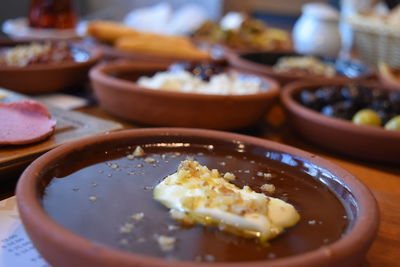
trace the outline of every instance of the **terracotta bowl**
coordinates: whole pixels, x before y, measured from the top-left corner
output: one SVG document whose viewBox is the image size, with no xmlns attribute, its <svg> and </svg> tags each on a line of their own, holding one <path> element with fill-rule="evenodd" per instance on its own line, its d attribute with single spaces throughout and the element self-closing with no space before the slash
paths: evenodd
<svg viewBox="0 0 400 267">
<path fill-rule="evenodd" d="M 284 84 L 301 79 L 306 79 L 338 81 L 348 81 L 354 79 L 362 79 L 371 75 L 371 71 L 364 65 L 359 62 L 353 61 L 349 61 L 346 66 L 341 67 L 346 71 L 348 71 L 349 75 L 354 75 L 356 76 L 349 77 L 344 75 L 337 75 L 330 78 L 322 76 L 301 73 L 292 71 L 288 72 L 277 72 L 273 69 L 273 65 L 275 65 L 281 57 L 288 56 L 298 56 L 298 54 L 286 51 L 275 51 L 271 52 L 259 52 L 237 53 L 227 53 L 227 58 L 230 64 L 235 67 L 246 70 L 270 76 L 278 81 L 282 84 Z M 355 75 L 349 67 L 350 66 L 357 68 L 359 67 L 363 69 L 359 75 Z"/>
<path fill-rule="evenodd" d="M 393 69 L 389 66 L 383 63 L 379 64 L 378 65 L 379 75 L 379 79 L 381 83 L 385 86 L 394 90 L 400 91 L 400 71 L 397 69 Z"/>
<path fill-rule="evenodd" d="M 279 96 L 279 84 L 272 79 L 265 77 L 260 77 L 269 89 L 265 92 L 248 95 L 214 95 L 174 92 L 161 90 L 156 90 L 139 87 L 135 82 L 141 75 L 150 76 L 159 71 L 164 71 L 168 68 L 168 64 L 156 63 L 113 62 L 97 66 L 91 70 L 90 77 L 96 96 L 102 108 L 121 118 L 150 125 L 165 126 L 192 127 L 220 129 L 235 129 L 251 125 L 257 122 L 267 110 L 270 105 Z"/>
<path fill-rule="evenodd" d="M 55 149 L 38 158 L 24 172 L 18 183 L 16 196 L 21 219 L 28 234 L 37 249 L 50 265 L 59 267 L 68 266 L 127 266 L 174 266 L 178 267 L 189 266 L 222 266 L 226 267 L 241 266 L 358 266 L 364 257 L 377 232 L 378 226 L 378 211 L 376 202 L 371 193 L 358 179 L 345 170 L 317 156 L 295 148 L 253 137 L 236 134 L 208 130 L 173 128 L 154 128 L 148 129 L 132 130 L 97 136 L 71 143 Z M 117 149 L 132 145 L 161 144 L 181 144 L 183 143 L 197 146 L 212 145 L 217 149 L 221 148 L 227 151 L 236 151 L 240 150 L 243 155 L 254 155 L 265 157 L 290 168 L 296 168 L 296 172 L 306 172 L 310 174 L 309 178 L 326 185 L 337 197 L 345 208 L 349 223 L 344 233 L 338 240 L 314 250 L 292 256 L 269 260 L 232 263 L 224 262 L 207 264 L 193 261 L 174 261 L 122 251 L 89 240 L 68 230 L 59 224 L 48 215 L 42 205 L 41 197 L 44 189 L 49 182 L 49 174 L 58 173 L 58 168 L 64 168 L 66 163 L 78 166 L 76 159 L 98 154 L 112 148 Z M 116 196 L 123 193 L 115 192 Z M 309 170 L 318 170 L 313 173 Z"/>
<path fill-rule="evenodd" d="M 0 66 L 0 87 L 2 87 L 26 94 L 37 94 L 48 93 L 68 88 L 74 86 L 81 85 L 84 81 L 88 79 L 88 70 L 98 61 L 100 57 L 96 50 L 91 50 L 81 47 L 79 49 L 80 53 L 88 54 L 88 59 L 81 62 L 67 62 L 60 64 L 40 64 L 23 67 L 5 66 Z M 9 42 L 1 42 L 0 47 L 9 47 L 28 42 L 21 42 L 11 41 Z"/>
<path fill-rule="evenodd" d="M 291 125 L 299 134 L 311 142 L 330 150 L 357 158 L 367 160 L 396 163 L 400 162 L 400 131 L 390 131 L 383 128 L 370 126 L 356 125 L 350 121 L 337 118 L 331 118 L 309 108 L 305 107 L 300 103 L 296 99 L 302 90 L 313 90 L 323 86 L 336 85 L 346 85 L 342 82 L 322 81 L 299 81 L 287 85 L 281 95 L 281 100 L 288 113 Z"/>
</svg>

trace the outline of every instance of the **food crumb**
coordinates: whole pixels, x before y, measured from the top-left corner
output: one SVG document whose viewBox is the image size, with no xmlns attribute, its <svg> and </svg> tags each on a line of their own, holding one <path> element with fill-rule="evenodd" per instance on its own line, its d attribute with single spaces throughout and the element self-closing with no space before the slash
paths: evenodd
<svg viewBox="0 0 400 267">
<path fill-rule="evenodd" d="M 204 260 L 210 262 L 215 261 L 215 257 L 214 256 L 210 254 L 206 254 L 204 257 Z"/>
<path fill-rule="evenodd" d="M 132 155 L 135 157 L 143 157 L 145 154 L 144 150 L 140 146 L 136 146 L 136 147 Z"/>
<path fill-rule="evenodd" d="M 272 178 L 272 174 L 270 173 L 264 173 L 264 177 L 268 178 Z"/>
<path fill-rule="evenodd" d="M 112 177 L 112 175 L 110 174 L 108 174 L 107 177 Z"/>
<path fill-rule="evenodd" d="M 129 154 L 126 156 L 128 160 L 133 160 L 135 156 L 133 154 Z"/>
<path fill-rule="evenodd" d="M 97 172 L 101 174 L 105 172 L 103 170 L 99 170 L 99 171 Z"/>
<path fill-rule="evenodd" d="M 113 169 L 118 169 L 119 167 L 119 165 L 114 163 L 109 166 Z"/>
<path fill-rule="evenodd" d="M 162 251 L 170 251 L 174 249 L 175 241 L 176 243 L 176 238 L 168 236 L 163 235 L 159 235 L 155 237 Z"/>
<path fill-rule="evenodd" d="M 274 253 L 273 253 L 268 253 L 267 257 L 268 255 L 268 258 L 272 259 L 277 257 L 276 256 Z"/>
<path fill-rule="evenodd" d="M 226 164 L 227 163 L 223 162 L 218 163 L 222 166 L 226 166 Z"/>
<path fill-rule="evenodd" d="M 150 186 L 146 186 L 145 185 L 144 190 L 151 190 L 155 187 Z"/>
<path fill-rule="evenodd" d="M 259 176 L 263 176 L 263 172 L 259 171 L 258 171 L 256 175 Z"/>
<path fill-rule="evenodd" d="M 250 172 L 250 170 L 244 170 L 243 172 L 247 174 L 251 173 Z"/>
<path fill-rule="evenodd" d="M 143 164 L 137 164 L 136 167 L 138 168 L 142 168 L 143 166 Z"/>
<path fill-rule="evenodd" d="M 139 221 L 143 219 L 144 217 L 144 213 L 142 212 L 134 214 L 130 217 L 134 220 Z"/>
<path fill-rule="evenodd" d="M 92 187 L 96 187 L 98 185 L 96 183 L 92 183 Z"/>
<path fill-rule="evenodd" d="M 128 240 L 124 238 L 120 240 L 120 244 L 125 245 L 129 244 L 128 243 Z"/>
<path fill-rule="evenodd" d="M 91 202 L 95 202 L 97 199 L 97 197 L 95 196 L 90 196 L 89 199 Z"/>
<path fill-rule="evenodd" d="M 316 221 L 314 220 L 309 220 L 308 223 L 310 225 L 315 225 L 316 223 Z"/>
<path fill-rule="evenodd" d="M 236 176 L 232 173 L 230 172 L 226 172 L 223 177 L 225 179 L 229 181 L 231 181 L 235 180 Z"/>
<path fill-rule="evenodd" d="M 120 233 L 130 233 L 134 228 L 134 224 L 130 223 L 126 223 L 120 227 Z"/>
<path fill-rule="evenodd" d="M 268 192 L 266 193 L 272 194 L 274 193 L 276 188 L 275 187 L 273 184 L 266 184 L 268 183 L 264 184 L 260 187 L 261 191 Z"/>
<path fill-rule="evenodd" d="M 179 229 L 179 226 L 175 225 L 170 225 L 172 224 L 168 225 L 168 231 L 173 231 Z"/>
<path fill-rule="evenodd" d="M 347 216 L 345 215 L 344 214 L 343 219 L 347 219 Z"/>
<path fill-rule="evenodd" d="M 154 163 L 155 161 L 155 159 L 151 157 L 148 157 L 143 160 L 147 163 Z"/>
</svg>

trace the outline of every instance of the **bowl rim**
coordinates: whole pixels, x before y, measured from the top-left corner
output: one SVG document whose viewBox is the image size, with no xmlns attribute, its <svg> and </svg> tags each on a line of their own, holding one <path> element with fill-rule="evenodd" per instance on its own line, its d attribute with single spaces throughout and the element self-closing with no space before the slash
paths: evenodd
<svg viewBox="0 0 400 267">
<path fill-rule="evenodd" d="M 227 58 L 228 62 L 235 66 L 239 68 L 243 68 L 271 75 L 273 75 L 282 79 L 288 79 L 292 80 L 303 79 L 322 79 L 332 81 L 341 80 L 339 81 L 350 80 L 354 80 L 365 79 L 373 74 L 373 70 L 367 66 L 369 71 L 362 75 L 353 78 L 345 76 L 340 74 L 336 74 L 332 77 L 328 77 L 321 75 L 301 73 L 300 72 L 290 71 L 278 72 L 274 70 L 272 66 L 259 63 L 243 58 L 244 55 L 257 54 L 276 54 L 285 53 L 292 54 L 297 52 L 291 51 L 277 50 L 279 51 L 263 51 L 257 52 L 235 53 L 227 53 Z M 306 55 L 298 55 L 301 56 L 308 56 Z"/>
<path fill-rule="evenodd" d="M 135 82 L 129 81 L 119 78 L 113 77 L 107 73 L 114 70 L 121 70 L 144 71 L 142 70 L 159 71 L 167 68 L 172 64 L 161 62 L 136 62 L 124 60 L 115 61 L 99 64 L 91 69 L 89 73 L 89 76 L 92 82 L 98 82 L 103 84 L 112 85 L 114 90 L 119 90 L 123 91 L 139 93 L 143 95 L 170 97 L 173 98 L 179 98 L 211 100 L 224 99 L 241 100 L 250 99 L 263 99 L 279 95 L 280 84 L 272 78 L 261 75 L 232 68 L 242 74 L 256 76 L 268 85 L 267 91 L 260 92 L 253 94 L 234 95 L 234 94 L 225 95 L 219 94 L 211 94 L 189 93 L 176 91 L 156 90 L 140 86 Z"/>
<path fill-rule="evenodd" d="M 369 126 L 363 125 L 358 125 L 343 119 L 326 116 L 316 111 L 302 105 L 298 101 L 294 99 L 294 94 L 298 93 L 309 88 L 313 88 L 321 86 L 325 86 L 334 85 L 334 86 L 347 84 L 346 82 L 340 81 L 333 82 L 331 81 L 316 81 L 300 80 L 288 84 L 284 87 L 281 96 L 281 101 L 285 107 L 295 113 L 299 116 L 307 120 L 311 120 L 318 124 L 333 127 L 342 130 L 342 131 L 353 132 L 357 131 L 359 135 L 365 135 L 372 136 L 376 138 L 387 138 L 400 139 L 400 132 L 391 130 L 387 130 L 382 127 Z M 382 90 L 395 91 L 389 88 L 388 88 Z"/>
<path fill-rule="evenodd" d="M 59 40 L 55 42 L 66 42 L 70 44 L 77 44 L 77 47 L 85 52 L 89 55 L 88 59 L 84 61 L 70 61 L 58 63 L 38 64 L 31 65 L 25 66 L 0 66 L 0 72 L 6 73 L 7 72 L 22 72 L 43 71 L 56 70 L 69 69 L 93 65 L 99 61 L 101 57 L 101 52 L 97 49 L 92 49 L 83 45 L 80 45 L 79 42 L 73 41 L 67 41 Z M 20 44 L 38 42 L 36 43 L 41 43 L 46 42 L 43 40 L 25 40 L 21 41 L 4 41 L 0 42 L 0 48 L 7 46 L 14 46 Z M 54 43 L 54 40 L 50 41 Z"/>
<path fill-rule="evenodd" d="M 43 229 L 39 231 L 53 242 L 65 247 L 70 251 L 79 254 L 94 257 L 101 255 L 103 259 L 111 260 L 117 258 L 124 263 L 152 264 L 156 266 L 175 266 L 179 267 L 188 266 L 198 267 L 207 265 L 231 267 L 236 266 L 249 266 L 260 267 L 269 264 L 276 266 L 295 266 L 301 262 L 305 264 L 320 263 L 325 263 L 330 256 L 339 254 L 343 257 L 349 257 L 356 251 L 364 250 L 365 243 L 369 244 L 376 235 L 379 224 L 379 211 L 376 201 L 371 192 L 364 184 L 353 175 L 341 167 L 310 153 L 296 148 L 259 138 L 238 134 L 219 131 L 190 128 L 146 128 L 121 131 L 109 134 L 105 134 L 79 140 L 59 147 L 43 155 L 34 161 L 23 173 L 18 183 L 16 192 L 18 208 L 21 214 L 22 220 L 28 218 L 35 229 Z M 47 215 L 40 203 L 40 199 L 37 186 L 40 176 L 40 170 L 48 164 L 56 161 L 63 156 L 75 152 L 77 148 L 88 147 L 100 142 L 111 142 L 116 139 L 127 139 L 149 135 L 154 136 L 167 136 L 174 135 L 178 136 L 207 137 L 213 140 L 239 142 L 250 144 L 290 154 L 303 159 L 324 168 L 340 179 L 344 186 L 348 188 L 358 202 L 358 217 L 353 221 L 353 225 L 343 237 L 329 245 L 301 254 L 273 260 L 242 262 L 199 263 L 187 261 L 165 261 L 165 259 L 120 251 L 101 244 L 96 243 L 77 235 L 58 224 Z M 97 247 L 95 255 L 93 255 L 93 246 Z"/>
</svg>

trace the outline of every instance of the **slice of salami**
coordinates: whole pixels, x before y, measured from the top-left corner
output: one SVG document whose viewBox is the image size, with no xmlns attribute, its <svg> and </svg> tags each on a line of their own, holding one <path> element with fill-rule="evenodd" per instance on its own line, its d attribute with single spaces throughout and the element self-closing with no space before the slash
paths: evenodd
<svg viewBox="0 0 400 267">
<path fill-rule="evenodd" d="M 57 120 L 51 119 L 51 115 L 45 106 L 35 101 L 25 100 L 27 101 L 16 102 L 5 104 L 0 102 L 0 145 L 17 144 L 15 145 L 34 143 L 42 140 L 51 135 L 54 131 Z"/>
</svg>

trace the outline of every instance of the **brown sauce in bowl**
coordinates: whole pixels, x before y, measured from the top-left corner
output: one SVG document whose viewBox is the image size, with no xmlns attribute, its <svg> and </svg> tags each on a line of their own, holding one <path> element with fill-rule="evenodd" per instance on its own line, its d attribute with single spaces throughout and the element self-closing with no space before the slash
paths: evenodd
<svg viewBox="0 0 400 267">
<path fill-rule="evenodd" d="M 103 150 L 89 154 L 83 153 L 76 158 L 68 158 L 48 173 L 49 184 L 44 188 L 42 204 L 49 216 L 62 226 L 85 238 L 118 250 L 174 260 L 197 261 L 253 261 L 286 257 L 317 249 L 338 240 L 351 226 L 345 207 L 334 193 L 320 181 L 323 174 L 321 170 L 293 156 L 277 152 L 267 152 L 262 155 L 254 148 L 244 152 L 239 144 L 237 150 L 227 149 L 223 147 L 192 144 L 184 144 L 149 143 L 142 146 L 146 153 L 145 157 L 131 159 L 126 156 L 133 151 L 136 146 Z M 276 189 L 272 196 L 282 199 L 295 206 L 301 217 L 300 221 L 275 239 L 270 240 L 267 246 L 260 245 L 254 239 L 247 239 L 221 231 L 214 227 L 195 226 L 188 228 L 182 227 L 169 216 L 168 209 L 153 199 L 152 190 L 165 177 L 175 172 L 180 162 L 189 156 L 210 168 L 215 168 L 222 172 L 233 172 L 237 178 L 232 182 L 241 187 L 247 185 L 258 192 L 263 184 L 267 183 L 275 185 Z M 170 251 L 163 251 L 155 239 L 158 234 L 176 238 L 174 249 Z M 143 212 L 143 219 L 131 218 Z"/>
</svg>

